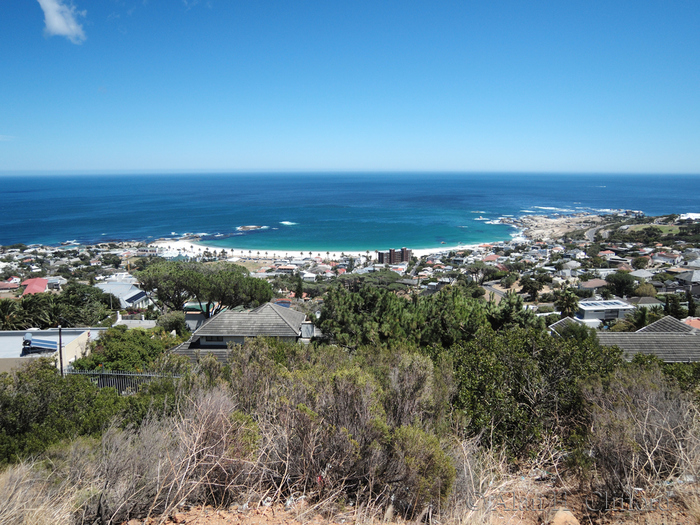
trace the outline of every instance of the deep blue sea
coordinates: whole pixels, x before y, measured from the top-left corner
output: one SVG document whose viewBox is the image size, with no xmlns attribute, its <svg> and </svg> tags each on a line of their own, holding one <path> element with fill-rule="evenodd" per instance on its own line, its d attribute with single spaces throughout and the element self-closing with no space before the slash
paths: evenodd
<svg viewBox="0 0 700 525">
<path fill-rule="evenodd" d="M 221 247 L 260 249 L 331 251 L 370 250 L 406 247 L 415 249 L 504 240 L 518 232 L 509 225 L 489 223 L 499 217 L 624 209 L 640 210 L 649 215 L 700 211 L 700 175 L 575 175 L 537 174 L 351 173 L 193 174 L 162 175 L 0 176 L 0 244 L 26 243 L 57 244 L 71 239 L 84 244 L 112 240 L 152 240 L 163 237 L 178 237 L 186 233 L 207 233 L 206 242 Z M 265 227 L 254 231 L 240 232 L 236 228 L 249 225 Z"/>
</svg>

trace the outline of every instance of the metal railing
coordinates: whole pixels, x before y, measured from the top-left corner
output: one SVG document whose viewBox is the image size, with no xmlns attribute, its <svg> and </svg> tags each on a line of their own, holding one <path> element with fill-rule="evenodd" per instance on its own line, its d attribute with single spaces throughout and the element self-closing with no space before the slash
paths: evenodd
<svg viewBox="0 0 700 525">
<path fill-rule="evenodd" d="M 137 372 L 106 370 L 82 370 L 68 369 L 63 371 L 67 375 L 77 375 L 86 376 L 93 384 L 99 388 L 106 388 L 110 387 L 115 388 L 119 395 L 132 395 L 138 392 L 144 386 L 155 380 L 169 378 L 175 379 L 181 377 L 181 375 L 150 372 Z"/>
</svg>

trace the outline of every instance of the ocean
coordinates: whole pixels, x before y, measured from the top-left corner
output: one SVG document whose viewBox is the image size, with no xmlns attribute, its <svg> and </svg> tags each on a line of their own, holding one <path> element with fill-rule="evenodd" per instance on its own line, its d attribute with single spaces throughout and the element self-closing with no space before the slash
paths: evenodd
<svg viewBox="0 0 700 525">
<path fill-rule="evenodd" d="M 331 251 L 359 251 L 406 247 L 420 249 L 505 240 L 519 234 L 512 226 L 498 223 L 500 217 L 518 217 L 529 214 L 569 214 L 583 211 L 601 213 L 624 209 L 639 210 L 649 215 L 700 212 L 700 175 L 631 175 L 392 173 L 292 173 L 218 174 L 192 174 L 1 176 L 0 245 L 19 243 L 56 245 L 69 240 L 84 244 L 129 240 L 150 241 L 160 238 L 176 238 L 188 233 L 202 234 L 205 243 L 220 248 Z M 253 230 L 239 230 L 244 226 L 259 226 Z"/>
</svg>

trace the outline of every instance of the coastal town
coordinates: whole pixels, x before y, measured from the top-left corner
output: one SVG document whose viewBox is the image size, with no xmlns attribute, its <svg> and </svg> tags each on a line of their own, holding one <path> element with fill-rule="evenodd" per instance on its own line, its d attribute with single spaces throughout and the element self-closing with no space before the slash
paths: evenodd
<svg viewBox="0 0 700 525">
<path fill-rule="evenodd" d="M 201 0 L 34 0 L 1 2 L 0 223 L 0 525 L 700 525 L 700 30 L 700 2 L 248 2 Z"/>
<path fill-rule="evenodd" d="M 356 424 L 364 409 L 351 408 L 352 424 L 334 408 L 364 396 L 364 388 L 389 408 L 405 401 L 406 416 L 385 416 L 398 436 L 404 427 L 388 417 L 418 418 L 411 397 L 403 398 L 404 388 L 416 388 L 422 398 L 441 395 L 438 373 L 455 382 L 449 402 L 467 410 L 473 421 L 460 432 L 522 457 L 544 445 L 527 437 L 546 433 L 562 440 L 570 428 L 596 415 L 577 407 L 575 379 L 614 366 L 618 373 L 656 374 L 640 367 L 663 366 L 664 373 L 688 389 L 696 388 L 690 376 L 700 362 L 700 214 L 647 217 L 638 212 L 528 216 L 511 223 L 520 230 L 511 240 L 422 251 L 398 246 L 366 252 L 293 252 L 214 248 L 192 238 L 86 245 L 8 245 L 0 248 L 0 372 L 10 386 L 53 378 L 55 394 L 47 402 L 55 414 L 91 414 L 106 405 L 109 416 L 132 417 L 125 425 L 145 425 L 150 437 L 134 438 L 137 449 L 162 435 L 162 451 L 173 454 L 171 441 L 191 439 L 204 429 L 213 436 L 238 418 L 251 428 L 276 424 L 290 410 L 296 419 L 289 433 L 302 431 L 324 413 L 315 432 L 325 440 L 318 450 L 334 450 L 336 425 Z M 579 523 L 574 517 L 616 516 L 617 507 L 589 511 L 581 502 L 589 496 L 576 487 L 578 477 L 566 470 L 566 449 L 572 444 L 546 445 L 552 456 L 510 473 L 504 464 L 490 478 L 493 487 L 484 501 L 488 518 L 540 523 Z M 305 500 L 322 501 L 324 486 L 349 475 L 314 466 L 312 484 L 275 500 L 267 487 L 253 508 L 248 501 L 220 510 L 216 503 L 187 493 L 181 500 L 166 495 L 175 482 L 152 473 L 143 476 L 143 483 L 162 484 L 152 489 L 160 515 L 144 522 L 155 523 L 277 523 L 276 515 L 299 520 L 311 509 Z M 12 432 L 5 450 L 44 452 L 55 434 L 36 426 Z M 511 497 L 529 498 L 534 492 L 541 501 L 562 490 L 571 501 L 581 500 L 573 510 L 548 503 L 545 507 L 514 509 L 495 503 L 503 490 Z M 201 428 L 180 427 L 180 412 L 145 423 L 144 407 L 177 399 Z M 609 439 L 616 440 L 611 453 L 616 459 L 623 437 L 609 436 L 609 428 L 586 430 L 601 471 Z M 102 489 L 116 501 L 110 511 L 118 524 L 151 511 L 136 507 L 127 513 L 119 497 L 139 501 L 141 488 L 120 497 L 111 488 Z M 240 411 L 213 413 L 211 392 L 224 392 L 249 408 L 255 419 Z M 260 456 L 251 467 L 294 471 L 294 484 L 304 479 L 294 459 L 273 460 Z M 206 470 L 244 447 L 266 447 L 262 441 L 226 445 L 207 457 Z M 509 412 L 511 405 L 490 405 L 499 396 L 555 416 L 531 419 L 527 412 Z M 5 419 L 25 410 L 22 394 L 0 395 Z M 452 483 L 453 467 L 444 466 L 426 499 L 439 497 L 440 483 Z M 90 390 L 90 401 L 73 406 L 61 388 Z M 679 455 L 675 477 L 667 483 L 676 490 L 689 475 Z M 351 439 L 370 439 L 376 422 L 364 421 Z M 324 382 L 326 360 L 343 360 L 344 368 Z M 670 498 L 667 509 L 687 517 L 685 498 Z M 151 453 L 135 452 L 133 470 L 151 466 Z M 330 523 L 342 523 L 349 511 L 333 507 Z M 396 444 L 381 444 L 388 463 L 405 461 L 391 455 Z M 287 391 L 278 398 L 268 398 L 269 380 Z M 127 450 L 117 444 L 108 457 L 119 464 Z M 84 430 L 72 422 L 66 432 L 99 435 L 102 429 Z M 295 440 L 287 457 L 308 461 Z M 430 353 L 451 351 L 449 366 Z M 98 513 L 99 502 L 88 498 L 85 512 Z M 51 416 L 38 415 L 44 426 L 60 427 Z M 436 441 L 416 442 L 440 454 Z M 638 440 L 644 448 L 656 446 L 642 435 Z M 415 513 L 412 506 L 397 509 L 404 516 Z M 132 470 L 110 475 L 134 479 Z M 197 477 L 197 486 L 207 486 L 211 481 Z M 613 382 L 611 393 L 627 387 Z M 279 413 L 267 416 L 269 402 Z M 462 391 L 475 401 L 461 402 Z M 572 419 L 564 427 L 550 422 Z"/>
<path fill-rule="evenodd" d="M 697 226 L 700 218 L 693 214 L 656 218 L 650 226 L 623 224 L 640 212 L 626 212 L 614 215 L 528 216 L 510 221 L 523 233 L 512 240 L 475 245 L 413 250 L 404 247 L 361 252 L 331 252 L 228 249 L 218 249 L 197 243 L 197 238 L 158 240 L 148 244 L 140 242 L 114 242 L 83 246 L 70 244 L 61 246 L 15 245 L 0 247 L 0 298 L 16 298 L 43 292 L 58 294 L 69 281 L 77 281 L 107 289 L 107 283 L 128 283 L 132 285 L 115 291 L 122 308 L 137 310 L 153 304 L 138 287 L 137 273 L 156 260 L 213 262 L 225 261 L 244 266 L 253 277 L 270 281 L 277 277 L 299 276 L 304 283 L 328 283 L 345 274 L 360 275 L 387 270 L 397 273 L 399 283 L 415 291 L 433 292 L 452 283 L 461 276 L 484 285 L 496 301 L 507 292 L 521 293 L 531 300 L 525 301 L 541 311 L 551 305 L 552 292 L 567 287 L 576 289 L 583 298 L 598 296 L 608 288 L 606 277 L 615 272 L 628 272 L 637 284 L 652 284 L 657 294 L 689 292 L 699 296 L 700 243 L 677 240 L 665 244 L 663 234 L 652 242 L 616 242 L 608 239 L 610 232 L 605 225 L 612 222 L 616 231 L 644 231 L 650 228 L 668 231 Z M 522 279 L 535 275 L 542 286 L 534 294 L 523 288 Z M 275 289 L 275 294 L 288 299 L 313 300 L 313 296 L 295 297 L 293 289 Z"/>
<path fill-rule="evenodd" d="M 505 297 L 515 295 L 523 299 L 524 307 L 553 322 L 563 316 L 561 309 L 564 292 L 575 295 L 576 310 L 566 313 L 572 320 L 589 327 L 612 332 L 643 328 L 632 321 L 641 307 L 651 314 L 645 317 L 648 323 L 669 313 L 669 308 L 685 312 L 682 321 L 692 330 L 700 328 L 695 301 L 700 300 L 700 217 L 694 214 L 647 218 L 637 212 L 622 212 L 610 215 L 527 216 L 512 222 L 523 232 L 511 240 L 464 247 L 414 251 L 405 247 L 373 252 L 286 252 L 216 249 L 195 243 L 196 239 L 166 239 L 147 244 L 136 242 L 105 243 L 87 246 L 4 246 L 0 260 L 0 300 L 19 304 L 29 296 L 40 295 L 59 297 L 69 282 L 90 286 L 109 297 L 108 309 L 100 310 L 105 319 L 92 318 L 92 323 L 102 328 L 122 324 L 132 327 L 154 328 L 157 319 L 169 310 L 151 290 L 144 290 L 138 278 L 143 270 L 159 261 L 178 261 L 211 264 L 226 262 L 245 268 L 250 277 L 270 282 L 273 292 L 272 304 L 295 308 L 309 314 L 309 326 L 322 309 L 325 294 L 332 285 L 356 282 L 373 275 L 384 275 L 397 295 L 429 295 L 460 282 L 475 284 L 483 300 L 497 304 Z M 190 301 L 184 304 L 188 330 L 194 332 L 208 320 L 199 303 Z M 21 349 L 7 347 L 0 357 L 15 363 Z M 300 325 L 296 338 L 308 340 L 321 334 L 318 328 L 308 328 L 302 338 Z M 39 328 L 14 324 L 7 315 L 2 330 Z M 85 344 L 71 356 L 74 360 L 91 347 Z M 72 323 L 64 320 L 64 329 Z"/>
</svg>

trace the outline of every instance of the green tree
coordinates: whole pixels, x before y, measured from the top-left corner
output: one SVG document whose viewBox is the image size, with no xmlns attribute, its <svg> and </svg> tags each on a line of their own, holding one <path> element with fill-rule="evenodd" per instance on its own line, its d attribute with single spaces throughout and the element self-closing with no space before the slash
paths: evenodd
<svg viewBox="0 0 700 525">
<path fill-rule="evenodd" d="M 605 279 L 614 294 L 620 297 L 631 295 L 634 290 L 635 279 L 628 272 L 618 271 L 607 276 Z"/>
<path fill-rule="evenodd" d="M 573 290 L 566 288 L 560 293 L 554 303 L 554 305 L 561 313 L 561 318 L 570 317 L 574 316 L 578 309 L 578 297 Z"/>
<path fill-rule="evenodd" d="M 30 323 L 24 310 L 19 302 L 11 299 L 0 299 L 0 330 L 21 330 L 30 326 Z"/>
<path fill-rule="evenodd" d="M 188 263 L 178 262 L 167 262 L 153 265 L 138 273 L 137 277 L 143 290 L 152 294 L 168 308 L 175 310 L 183 310 L 185 304 L 191 295 L 189 290 L 190 284 L 194 271 L 194 267 Z"/>
<path fill-rule="evenodd" d="M 304 287 L 304 283 L 302 277 L 298 273 L 295 277 L 295 297 L 299 300 L 303 299 Z"/>
<path fill-rule="evenodd" d="M 544 322 L 543 318 L 538 317 L 533 310 L 525 308 L 522 297 L 512 292 L 508 292 L 497 305 L 495 302 L 489 302 L 486 308 L 488 320 L 492 328 L 496 330 L 516 328 L 531 328 L 544 329 Z"/>
<path fill-rule="evenodd" d="M 632 262 L 632 264 L 633 268 L 637 269 L 637 270 L 646 268 L 648 266 L 649 262 L 649 258 L 641 256 L 639 257 L 635 257 Z"/>
<path fill-rule="evenodd" d="M 633 292 L 635 296 L 644 297 L 656 297 L 657 293 L 656 288 L 651 284 L 647 283 L 643 283 L 638 286 Z"/>
<path fill-rule="evenodd" d="M 144 290 L 153 294 L 170 309 L 182 311 L 187 300 L 194 300 L 198 302 L 203 313 L 208 317 L 214 315 L 226 307 L 231 308 L 240 305 L 254 307 L 272 299 L 272 289 L 266 281 L 250 277 L 246 269 L 235 264 L 224 262 L 209 264 L 186 262 L 167 262 L 150 266 L 137 275 Z"/>
<path fill-rule="evenodd" d="M 528 293 L 528 300 L 532 302 L 536 301 L 540 290 L 543 288 L 543 283 L 540 281 L 532 278 L 528 276 L 522 276 L 520 279 L 521 289 L 521 293 Z"/>
<path fill-rule="evenodd" d="M 692 294 L 689 290 L 687 291 L 686 292 L 686 296 L 688 315 L 691 316 L 695 316 L 697 312 L 696 311 L 696 304 Z"/>
<path fill-rule="evenodd" d="M 186 317 L 184 312 L 176 311 L 172 311 L 158 317 L 156 325 L 162 327 L 165 332 L 170 332 L 175 331 L 179 337 L 188 331 L 186 323 Z"/>
<path fill-rule="evenodd" d="M 106 254 L 102 256 L 102 262 L 106 265 L 113 266 L 117 270 L 121 265 L 122 260 L 118 255 L 114 254 Z"/>
<path fill-rule="evenodd" d="M 678 319 L 683 319 L 688 316 L 688 311 L 682 307 L 680 301 L 680 297 L 676 294 L 667 294 L 666 297 L 666 314 L 674 317 Z"/>
</svg>

